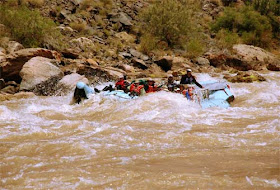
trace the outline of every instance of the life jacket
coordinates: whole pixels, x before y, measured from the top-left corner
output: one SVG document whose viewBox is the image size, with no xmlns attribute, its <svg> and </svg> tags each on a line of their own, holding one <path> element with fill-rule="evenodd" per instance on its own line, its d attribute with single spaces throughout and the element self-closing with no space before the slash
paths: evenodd
<svg viewBox="0 0 280 190">
<path fill-rule="evenodd" d="M 156 86 L 149 85 L 147 91 L 146 89 L 146 93 L 149 93 L 156 92 L 158 87 Z"/>
<path fill-rule="evenodd" d="M 116 89 L 125 90 L 126 88 L 126 81 L 125 80 L 121 80 L 119 81 L 114 85 L 118 88 Z"/>
<path fill-rule="evenodd" d="M 142 87 L 143 89 L 144 87 L 144 85 L 140 85 L 136 87 L 135 87 L 133 91 L 137 93 L 139 95 L 140 95 Z"/>
<path fill-rule="evenodd" d="M 133 84 L 135 83 L 131 84 L 130 88 L 130 92 L 133 92 L 135 88 L 135 84 Z"/>
</svg>

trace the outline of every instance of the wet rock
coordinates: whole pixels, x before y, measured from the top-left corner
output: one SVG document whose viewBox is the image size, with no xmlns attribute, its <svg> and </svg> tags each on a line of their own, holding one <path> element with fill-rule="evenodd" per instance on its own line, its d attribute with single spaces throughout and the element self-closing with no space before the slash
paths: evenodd
<svg viewBox="0 0 280 190">
<path fill-rule="evenodd" d="M 7 81 L 15 81 L 19 83 L 21 80 L 19 73 L 21 70 L 24 64 L 33 57 L 34 57 L 38 56 L 56 60 L 56 61 L 60 62 L 61 58 L 61 56 L 58 52 L 45 49 L 41 48 L 30 48 L 26 49 L 23 49 L 6 56 L 6 58 L 4 62 L 0 63 L 0 67 L 2 67 L 2 78 L 3 78 Z"/>
<path fill-rule="evenodd" d="M 4 93 L 10 94 L 14 94 L 18 92 L 19 88 L 14 86 L 6 86 L 5 88 L 1 89 L 1 92 Z"/>
<path fill-rule="evenodd" d="M 9 41 L 7 45 L 7 49 L 8 53 L 12 53 L 19 50 L 24 49 L 24 46 L 21 44 L 15 41 Z"/>
<path fill-rule="evenodd" d="M 77 52 L 84 52 L 88 51 L 95 50 L 95 45 L 93 41 L 89 39 L 84 37 L 79 37 L 81 38 L 74 39 L 70 41 L 70 43 L 75 50 L 77 50 Z"/>
<path fill-rule="evenodd" d="M 198 57 L 196 60 L 196 64 L 201 65 L 210 65 L 210 63 L 208 59 L 202 57 Z"/>
<path fill-rule="evenodd" d="M 280 62 L 276 63 L 272 63 L 267 66 L 267 69 L 271 71 L 280 71 Z"/>
<path fill-rule="evenodd" d="M 135 57 L 145 61 L 149 60 L 149 57 L 146 55 L 145 55 L 138 51 L 134 49 L 130 49 L 129 51 L 131 55 Z"/>
<path fill-rule="evenodd" d="M 47 96 L 60 95 L 61 93 L 62 92 L 58 91 L 57 85 L 59 81 L 60 81 L 62 77 L 60 76 L 55 76 L 53 77 L 52 77 L 47 80 L 40 83 L 36 85 L 35 86 L 33 90 L 34 93 L 39 96 Z"/>
<path fill-rule="evenodd" d="M 87 84 L 89 83 L 88 79 L 83 76 L 76 73 L 72 73 L 72 74 L 64 76 L 58 83 L 57 85 L 57 89 L 63 94 L 67 93 L 74 90 L 76 86 L 77 82 L 81 81 Z"/>
<path fill-rule="evenodd" d="M 162 70 L 166 71 L 166 72 L 170 70 L 171 70 L 173 63 L 173 58 L 170 56 L 166 56 L 162 57 L 155 61 L 155 62 L 158 66 L 162 68 Z"/>
<path fill-rule="evenodd" d="M 237 75 L 233 76 L 225 76 L 224 78 L 230 82 L 237 83 L 251 83 L 255 81 L 259 82 L 266 81 L 266 79 L 262 76 L 254 72 L 238 72 Z"/>
<path fill-rule="evenodd" d="M 144 70 L 148 68 L 147 64 L 142 60 L 140 59 L 134 58 L 133 57 L 132 62 L 134 66 Z"/>
<path fill-rule="evenodd" d="M 63 75 L 62 71 L 59 68 L 52 64 L 52 60 L 47 58 L 41 57 L 35 57 L 31 59 L 26 63 L 25 63 L 21 71 L 20 70 L 20 75 L 22 79 L 20 86 L 20 90 L 30 90 L 34 89 L 36 85 L 48 80 L 49 79 L 56 76 L 62 77 Z"/>
</svg>

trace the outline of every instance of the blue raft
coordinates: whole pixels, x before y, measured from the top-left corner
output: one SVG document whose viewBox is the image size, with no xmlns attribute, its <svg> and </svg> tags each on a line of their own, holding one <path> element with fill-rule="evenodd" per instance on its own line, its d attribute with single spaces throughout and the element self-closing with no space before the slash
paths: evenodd
<svg viewBox="0 0 280 190">
<path fill-rule="evenodd" d="M 234 100 L 234 97 L 229 88 L 229 87 L 226 82 L 206 81 L 208 82 L 201 82 L 201 84 L 205 87 L 202 89 L 195 87 L 195 97 L 196 95 L 195 101 L 200 104 L 202 108 L 217 107 L 226 108 L 230 107 L 230 103 Z M 104 97 L 105 96 L 111 96 L 116 97 L 121 100 L 125 100 L 134 99 L 138 97 L 136 96 L 131 96 L 123 91 L 121 90 L 110 91 L 103 92 Z M 91 93 L 92 95 L 94 92 L 91 88 L 84 83 L 82 82 L 78 82 L 77 84 L 77 88 L 82 89 L 84 89 L 87 97 L 89 98 Z"/>
<path fill-rule="evenodd" d="M 234 100 L 234 96 L 230 90 L 229 85 L 225 82 L 208 81 L 206 82 L 201 82 L 201 83 L 204 87 L 204 89 L 201 89 L 195 88 L 196 92 L 197 90 L 197 95 L 199 98 L 199 102 L 202 108 L 217 107 L 226 108 L 230 107 L 230 103 Z"/>
</svg>

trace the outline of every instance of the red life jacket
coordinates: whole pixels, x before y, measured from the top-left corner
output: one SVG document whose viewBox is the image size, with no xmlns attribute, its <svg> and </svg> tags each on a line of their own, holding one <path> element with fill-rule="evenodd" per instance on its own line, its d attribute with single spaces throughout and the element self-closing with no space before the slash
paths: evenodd
<svg viewBox="0 0 280 190">
<path fill-rule="evenodd" d="M 143 89 L 144 87 L 144 85 L 140 85 L 135 88 L 134 89 L 135 92 L 139 95 L 140 95 L 142 87 Z"/>
<path fill-rule="evenodd" d="M 135 88 L 135 84 L 133 84 L 135 83 L 131 84 L 130 88 L 130 92 L 133 92 Z"/>
<path fill-rule="evenodd" d="M 121 80 L 119 81 L 115 84 L 116 88 L 117 86 L 121 86 L 121 89 L 124 90 L 125 90 L 125 83 L 126 85 L 125 80 Z"/>
<path fill-rule="evenodd" d="M 157 86 L 155 86 L 149 85 L 147 90 L 146 93 L 150 93 L 158 91 L 157 90 Z"/>
</svg>

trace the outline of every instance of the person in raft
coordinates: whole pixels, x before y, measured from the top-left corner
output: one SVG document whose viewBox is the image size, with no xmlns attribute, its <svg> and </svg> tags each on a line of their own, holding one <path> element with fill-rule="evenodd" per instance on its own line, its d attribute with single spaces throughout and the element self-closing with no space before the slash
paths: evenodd
<svg viewBox="0 0 280 190">
<path fill-rule="evenodd" d="M 127 87 L 130 85 L 129 82 L 126 81 L 126 76 L 121 76 L 117 82 L 116 82 L 115 86 L 117 90 L 124 90 L 122 91 L 127 92 Z"/>
<path fill-rule="evenodd" d="M 183 75 L 181 79 L 180 84 L 196 84 L 198 87 L 203 88 L 203 86 L 196 81 L 196 77 L 192 75 L 192 71 L 191 69 L 187 69 L 187 74 Z"/>
<path fill-rule="evenodd" d="M 158 86 L 155 85 L 155 81 L 151 79 L 148 79 L 147 83 L 148 81 L 146 93 L 150 93 L 159 91 L 160 90 Z"/>
<path fill-rule="evenodd" d="M 135 82 L 130 85 L 130 95 L 133 96 L 140 96 L 145 94 L 145 92 L 144 85 L 140 84 L 140 82 L 141 81 L 137 80 Z"/>
</svg>

